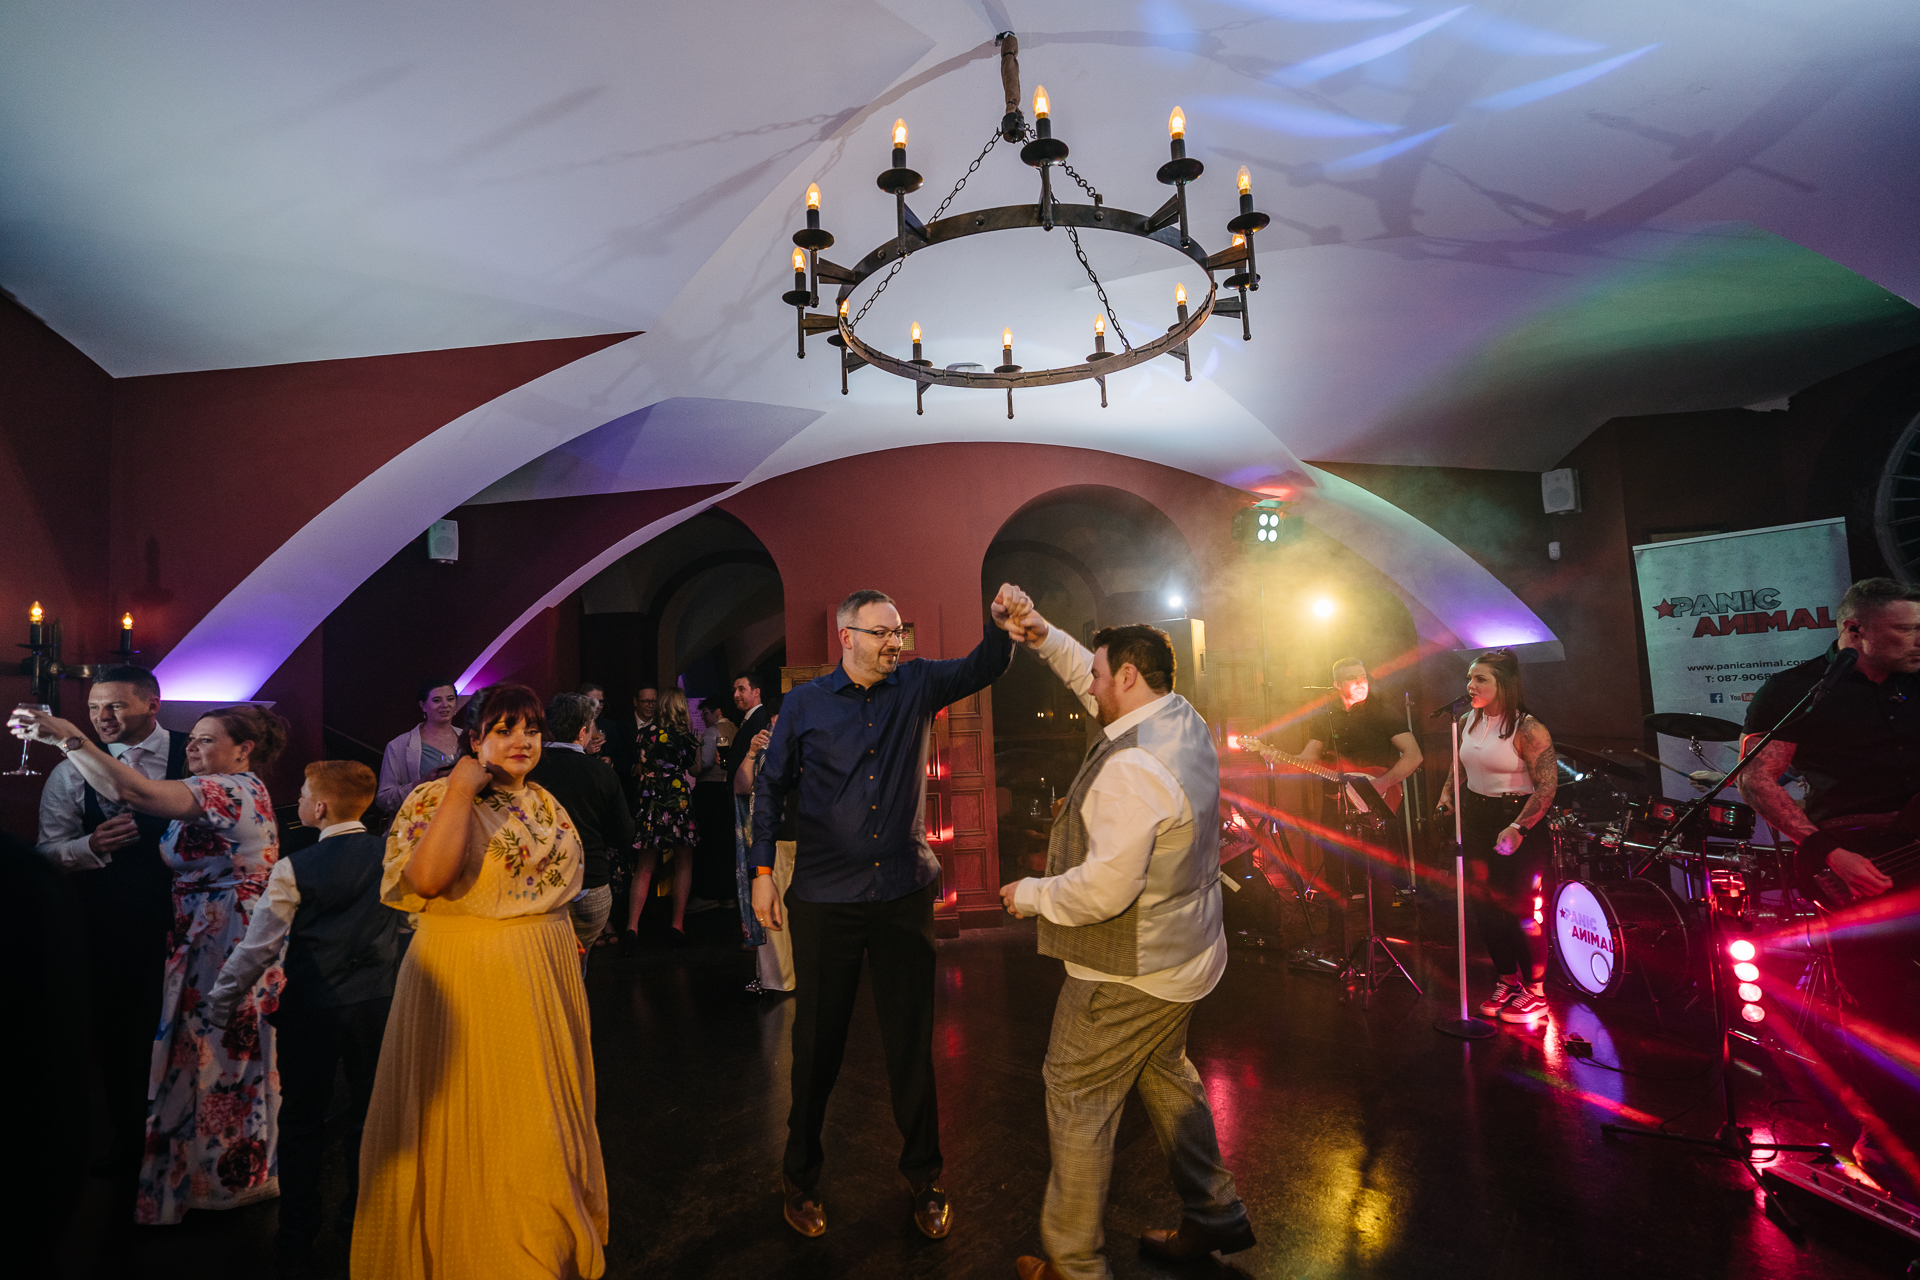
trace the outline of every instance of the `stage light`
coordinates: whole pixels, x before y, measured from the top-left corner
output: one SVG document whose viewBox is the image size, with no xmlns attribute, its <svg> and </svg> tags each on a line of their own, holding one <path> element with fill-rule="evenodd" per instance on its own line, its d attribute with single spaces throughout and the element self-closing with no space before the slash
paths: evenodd
<svg viewBox="0 0 1920 1280">
<path fill-rule="evenodd" d="M 1335 605 L 1332 600 L 1324 597 L 1315 600 L 1310 608 L 1315 617 L 1324 619 L 1331 618 L 1335 611 Z"/>
<path fill-rule="evenodd" d="M 1751 941 L 1744 939 L 1737 939 L 1728 945 L 1728 953 L 1734 960 L 1744 962 L 1754 960 L 1756 953 L 1756 949 Z"/>
<path fill-rule="evenodd" d="M 1742 1006 L 1741 1015 L 1745 1021 L 1756 1024 L 1762 1022 L 1766 1016 L 1764 1008 L 1756 1004 L 1749 1003 Z"/>
<path fill-rule="evenodd" d="M 1179 594 L 1169 595 L 1167 602 L 1169 608 L 1178 609 L 1182 607 L 1183 599 Z"/>
<path fill-rule="evenodd" d="M 1227 748 L 1231 751 L 1236 751 L 1241 749 L 1239 735 L 1230 733 L 1226 737 L 1226 742 Z"/>
<path fill-rule="evenodd" d="M 1749 983 L 1759 980 L 1760 972 L 1757 966 L 1749 962 L 1741 962 L 1734 965 L 1734 974 L 1739 981 Z"/>
<path fill-rule="evenodd" d="M 1737 994 L 1742 1001 L 1750 1003 L 1758 1002 L 1762 997 L 1763 993 L 1759 986 L 1750 982 L 1742 982 L 1737 989 Z"/>
</svg>

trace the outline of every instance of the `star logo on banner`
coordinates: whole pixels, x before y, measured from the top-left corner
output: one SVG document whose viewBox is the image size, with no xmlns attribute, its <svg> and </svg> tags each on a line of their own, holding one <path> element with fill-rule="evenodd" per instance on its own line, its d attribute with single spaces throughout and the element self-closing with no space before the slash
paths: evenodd
<svg viewBox="0 0 1920 1280">
<path fill-rule="evenodd" d="M 1675 616 L 1675 605 L 1667 600 L 1664 600 L 1654 607 L 1657 615 L 1663 618 L 1671 618 Z"/>
</svg>

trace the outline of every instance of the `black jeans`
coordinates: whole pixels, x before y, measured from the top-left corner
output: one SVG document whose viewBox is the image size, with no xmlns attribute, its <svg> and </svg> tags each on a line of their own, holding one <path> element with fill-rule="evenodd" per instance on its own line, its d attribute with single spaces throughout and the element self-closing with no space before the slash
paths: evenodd
<svg viewBox="0 0 1920 1280">
<path fill-rule="evenodd" d="M 840 1070 L 864 958 L 869 958 L 873 998 L 883 1042 L 894 1116 L 905 1141 L 898 1168 L 915 1188 L 936 1179 L 942 1171 L 932 1053 L 935 954 L 933 911 L 937 882 L 891 902 L 811 903 L 786 895 L 797 987 L 792 1047 L 792 1100 L 783 1169 L 796 1185 L 810 1193 L 817 1187 L 824 1157 L 821 1139 L 827 1102 Z"/>
<path fill-rule="evenodd" d="M 1525 833 L 1520 848 L 1510 855 L 1499 855 L 1493 845 L 1501 829 L 1516 819 L 1529 796 L 1487 797 L 1466 789 L 1461 817 L 1470 903 L 1497 976 L 1520 974 L 1530 983 L 1544 980 L 1548 949 L 1544 926 L 1535 919 L 1535 898 L 1545 894 L 1544 876 L 1551 857 L 1551 833 L 1544 817 Z"/>
<path fill-rule="evenodd" d="M 282 1009 L 270 1017 L 276 1031 L 276 1052 L 281 1091 L 279 1118 L 279 1230 L 283 1238 L 306 1244 L 319 1234 L 323 1216 L 320 1186 L 325 1127 L 332 1100 L 336 1070 L 343 1067 L 349 1090 L 349 1105 L 341 1120 L 347 1179 L 347 1196 L 339 1217 L 343 1225 L 351 1223 L 357 1194 L 359 1146 L 391 1002 L 389 997 L 332 1007 Z"/>
</svg>

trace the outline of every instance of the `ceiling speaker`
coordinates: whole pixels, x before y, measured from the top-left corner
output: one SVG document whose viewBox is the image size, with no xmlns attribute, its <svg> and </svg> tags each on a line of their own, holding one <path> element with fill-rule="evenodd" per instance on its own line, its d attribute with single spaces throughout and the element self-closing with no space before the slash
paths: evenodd
<svg viewBox="0 0 1920 1280">
<path fill-rule="evenodd" d="M 1577 513 L 1582 510 L 1577 470 L 1570 467 L 1541 473 L 1541 484 L 1544 509 L 1547 514 Z"/>
<path fill-rule="evenodd" d="M 459 555 L 458 523 L 451 519 L 442 519 L 432 523 L 427 532 L 427 556 L 431 562 L 449 564 L 457 562 Z"/>
</svg>

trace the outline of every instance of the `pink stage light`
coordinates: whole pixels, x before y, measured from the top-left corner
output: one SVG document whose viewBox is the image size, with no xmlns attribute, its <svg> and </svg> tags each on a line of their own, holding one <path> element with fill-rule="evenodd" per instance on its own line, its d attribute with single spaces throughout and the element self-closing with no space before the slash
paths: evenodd
<svg viewBox="0 0 1920 1280">
<path fill-rule="evenodd" d="M 1745 1002 L 1754 1003 L 1761 1000 L 1763 993 L 1759 986 L 1750 982 L 1742 982 L 1737 989 L 1738 998 Z"/>
<path fill-rule="evenodd" d="M 1734 973 L 1737 979 L 1744 983 L 1758 982 L 1760 972 L 1757 966 L 1749 962 L 1741 962 L 1734 965 Z"/>
<path fill-rule="evenodd" d="M 1737 939 L 1729 944 L 1727 950 L 1729 955 L 1736 961 L 1747 962 L 1753 960 L 1757 954 L 1755 946 L 1751 941 L 1744 939 Z"/>
<path fill-rule="evenodd" d="M 1766 1015 L 1764 1008 L 1756 1004 L 1749 1003 L 1742 1006 L 1741 1015 L 1747 1022 L 1757 1024 L 1763 1021 Z"/>
</svg>

